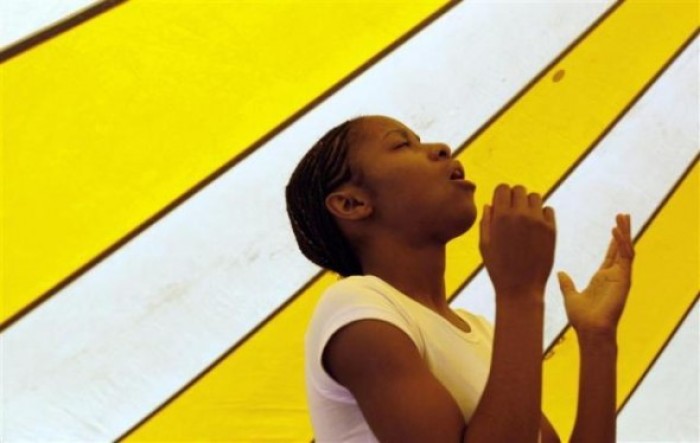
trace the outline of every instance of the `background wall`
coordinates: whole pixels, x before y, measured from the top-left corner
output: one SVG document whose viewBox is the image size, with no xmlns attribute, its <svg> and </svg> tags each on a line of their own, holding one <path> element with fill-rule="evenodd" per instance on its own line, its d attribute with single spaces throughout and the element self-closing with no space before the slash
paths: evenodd
<svg viewBox="0 0 700 443">
<path fill-rule="evenodd" d="M 554 271 L 564 269 L 583 288 L 603 259 L 616 213 L 630 213 L 637 254 L 633 285 L 619 332 L 618 433 L 619 441 L 699 441 L 698 373 L 699 215 L 698 4 L 692 1 L 500 2 L 235 0 L 14 1 L 1 4 L 0 73 L 2 80 L 2 280 L 0 344 L 3 358 L 2 441 L 85 441 L 122 439 L 140 441 L 309 441 L 313 438 L 303 387 L 303 335 L 316 301 L 337 276 L 319 270 L 299 253 L 284 210 L 284 186 L 298 160 L 328 128 L 359 114 L 385 114 L 400 119 L 424 139 L 448 142 L 476 185 L 476 208 L 489 201 L 498 183 L 521 184 L 541 194 L 557 212 L 558 234 Z M 556 278 L 547 287 L 544 409 L 563 437 L 569 435 L 573 422 L 578 364 L 575 337 L 568 328 Z M 493 319 L 493 295 L 477 251 L 478 232 L 474 228 L 448 245 L 447 283 L 452 305 L 474 310 Z"/>
</svg>

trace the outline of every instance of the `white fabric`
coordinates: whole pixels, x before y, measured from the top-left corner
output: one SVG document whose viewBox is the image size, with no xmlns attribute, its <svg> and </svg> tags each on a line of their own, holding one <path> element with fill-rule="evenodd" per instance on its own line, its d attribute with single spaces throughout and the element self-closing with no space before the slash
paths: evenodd
<svg viewBox="0 0 700 443">
<path fill-rule="evenodd" d="M 361 319 L 378 319 L 389 322 L 404 331 L 413 341 L 430 370 L 452 395 L 461 409 L 464 419 L 468 423 L 482 394 L 489 372 L 494 327 L 485 318 L 461 309 L 454 310 L 470 325 L 471 332 L 463 331 L 438 314 L 402 293 L 378 277 L 370 275 L 347 277 L 333 284 L 325 291 L 314 312 L 305 337 L 305 373 L 307 396 L 316 441 L 377 442 L 376 438 L 369 428 L 352 394 L 328 375 L 322 366 L 321 360 L 324 347 L 334 332 L 351 322 Z"/>
</svg>

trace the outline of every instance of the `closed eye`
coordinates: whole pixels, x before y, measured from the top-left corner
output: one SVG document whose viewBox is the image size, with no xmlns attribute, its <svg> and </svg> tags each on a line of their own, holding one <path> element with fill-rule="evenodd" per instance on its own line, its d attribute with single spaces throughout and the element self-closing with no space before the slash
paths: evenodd
<svg viewBox="0 0 700 443">
<path fill-rule="evenodd" d="M 403 142 L 396 146 L 396 148 L 399 148 L 405 146 L 409 146 L 410 144 L 410 142 L 406 141 L 404 142 Z"/>
</svg>

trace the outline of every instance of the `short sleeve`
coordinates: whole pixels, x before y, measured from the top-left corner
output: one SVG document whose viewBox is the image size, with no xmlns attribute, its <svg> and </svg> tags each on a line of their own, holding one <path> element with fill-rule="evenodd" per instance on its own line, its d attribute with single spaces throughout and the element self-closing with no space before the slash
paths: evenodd
<svg viewBox="0 0 700 443">
<path fill-rule="evenodd" d="M 310 381 L 321 394 L 338 401 L 355 402 L 347 389 L 335 381 L 324 369 L 321 360 L 325 347 L 334 333 L 343 327 L 355 321 L 366 319 L 376 319 L 390 323 L 406 333 L 420 351 L 422 347 L 419 333 L 409 316 L 397 304 L 393 303 L 390 296 L 375 288 L 352 281 L 341 280 L 327 290 L 318 304 L 306 335 L 306 351 L 307 367 Z"/>
<path fill-rule="evenodd" d="M 457 308 L 456 310 L 464 313 L 469 321 L 471 326 L 477 329 L 478 334 L 487 338 L 492 342 L 494 335 L 494 325 L 483 315 L 474 313 L 462 308 Z"/>
<path fill-rule="evenodd" d="M 488 332 L 489 337 L 493 340 L 494 334 L 494 325 L 482 315 L 476 315 L 485 327 Z"/>
</svg>

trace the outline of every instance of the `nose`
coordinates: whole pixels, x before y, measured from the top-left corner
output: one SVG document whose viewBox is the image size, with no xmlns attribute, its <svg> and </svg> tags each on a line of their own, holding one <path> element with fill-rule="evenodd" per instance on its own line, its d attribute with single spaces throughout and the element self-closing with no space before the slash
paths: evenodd
<svg viewBox="0 0 700 443">
<path fill-rule="evenodd" d="M 435 143 L 430 151 L 430 156 L 432 160 L 447 159 L 451 158 L 452 155 L 451 150 L 446 144 L 442 143 Z"/>
</svg>

